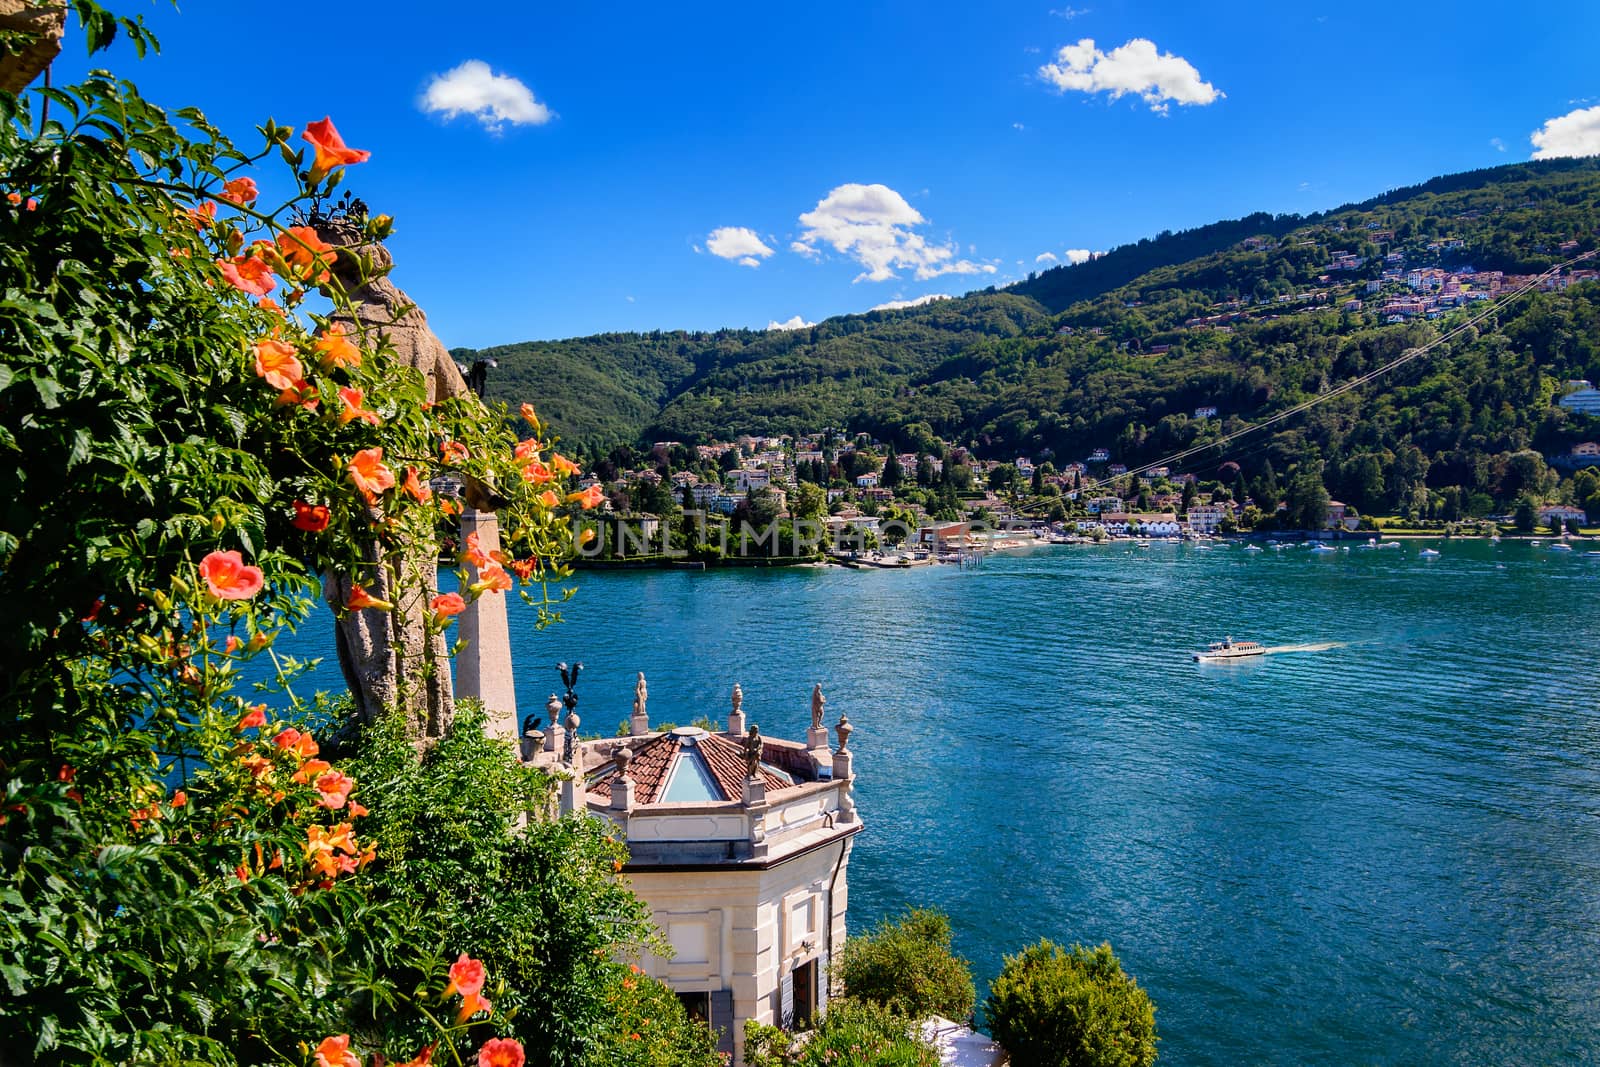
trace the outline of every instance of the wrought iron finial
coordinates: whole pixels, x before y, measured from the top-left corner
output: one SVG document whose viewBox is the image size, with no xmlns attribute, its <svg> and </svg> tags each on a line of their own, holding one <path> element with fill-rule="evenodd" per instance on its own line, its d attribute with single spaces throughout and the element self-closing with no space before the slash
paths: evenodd
<svg viewBox="0 0 1600 1067">
<path fill-rule="evenodd" d="M 497 360 L 486 357 L 475 360 L 465 374 L 465 380 L 468 387 L 475 395 L 482 399 L 485 393 L 488 370 L 498 367 Z"/>
</svg>

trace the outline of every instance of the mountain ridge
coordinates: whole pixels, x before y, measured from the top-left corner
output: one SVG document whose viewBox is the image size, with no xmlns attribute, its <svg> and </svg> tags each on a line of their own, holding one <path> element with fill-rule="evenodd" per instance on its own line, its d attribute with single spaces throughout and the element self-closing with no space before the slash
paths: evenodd
<svg viewBox="0 0 1600 1067">
<path fill-rule="evenodd" d="M 1600 221 L 1600 158 L 1526 162 L 1444 176 L 1304 217 L 1256 214 L 1128 244 L 1087 263 L 1048 270 L 1018 283 L 910 308 L 843 315 L 794 331 L 721 330 L 610 334 L 481 350 L 501 360 L 490 395 L 510 401 L 534 400 L 564 435 L 598 455 L 611 445 L 669 439 L 693 443 L 745 433 L 801 433 L 829 427 L 868 432 L 906 447 L 963 445 L 982 455 L 1082 456 L 1101 446 L 1129 464 L 1194 446 L 1347 380 L 1430 338 L 1457 310 L 1501 284 L 1594 248 Z M 1330 465 L 1335 488 L 1352 456 L 1375 455 L 1389 499 L 1446 484 L 1500 498 L 1502 478 L 1482 471 L 1529 447 L 1553 454 L 1600 429 L 1551 405 L 1563 379 L 1600 378 L 1600 285 L 1580 285 L 1522 298 L 1480 330 L 1384 381 L 1320 407 L 1234 458 L 1283 470 L 1314 461 Z"/>
</svg>

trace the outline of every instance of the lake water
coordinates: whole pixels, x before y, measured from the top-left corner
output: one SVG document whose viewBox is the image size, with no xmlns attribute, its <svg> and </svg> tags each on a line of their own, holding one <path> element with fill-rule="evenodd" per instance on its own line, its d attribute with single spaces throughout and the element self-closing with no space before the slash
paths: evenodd
<svg viewBox="0 0 1600 1067">
<path fill-rule="evenodd" d="M 849 868 L 852 930 L 916 903 L 946 910 L 983 989 L 1007 954 L 1039 938 L 1111 945 L 1155 1000 L 1165 1065 L 1600 1063 L 1600 559 L 1523 544 L 1447 541 L 1439 559 L 1418 558 L 1419 545 L 1321 554 L 1165 545 L 1055 548 L 989 558 L 981 568 L 582 573 L 563 625 L 536 634 L 528 609 L 511 602 L 521 712 L 541 711 L 561 659 L 587 664 L 579 689 L 585 728 L 610 734 L 628 713 L 635 671 L 648 675 L 653 720 L 725 716 L 732 683 L 742 683 L 746 712 L 768 735 L 803 737 L 812 683 L 823 682 L 830 725 L 843 710 L 855 724 L 859 803 L 866 823 Z M 1281 652 L 1234 665 L 1193 664 L 1190 651 L 1226 634 L 1275 646 L 1335 644 L 1320 651 Z"/>
</svg>

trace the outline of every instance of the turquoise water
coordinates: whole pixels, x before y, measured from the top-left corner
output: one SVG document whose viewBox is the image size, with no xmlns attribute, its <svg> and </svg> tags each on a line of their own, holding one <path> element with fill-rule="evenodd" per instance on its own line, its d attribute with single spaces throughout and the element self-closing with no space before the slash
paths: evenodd
<svg viewBox="0 0 1600 1067">
<path fill-rule="evenodd" d="M 542 709 L 560 659 L 585 661 L 579 710 L 588 728 L 610 733 L 628 713 L 635 671 L 647 672 L 654 720 L 725 715 L 732 682 L 743 684 L 746 711 L 769 735 L 803 736 L 812 682 L 824 683 L 830 724 L 845 710 L 855 725 L 859 802 L 867 823 L 849 870 L 852 929 L 916 903 L 946 909 L 983 985 L 1009 953 L 1038 938 L 1111 944 L 1157 1002 L 1163 1064 L 1558 1064 L 1600 1062 L 1600 658 L 1600 559 L 1517 544 L 1446 542 L 1437 560 L 1419 559 L 1418 546 L 1314 556 L 1304 548 L 1246 554 L 1239 546 L 1070 547 L 990 558 L 981 569 L 927 568 L 905 573 L 833 570 L 585 573 L 562 626 L 536 634 L 519 604 L 512 615 L 522 712 Z M 1229 665 L 1195 665 L 1188 652 L 1228 633 L 1272 645 L 1337 644 Z"/>
</svg>

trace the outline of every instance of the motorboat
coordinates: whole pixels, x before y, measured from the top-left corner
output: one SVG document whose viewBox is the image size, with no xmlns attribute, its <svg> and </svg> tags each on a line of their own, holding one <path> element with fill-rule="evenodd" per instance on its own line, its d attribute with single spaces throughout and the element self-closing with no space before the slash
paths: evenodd
<svg viewBox="0 0 1600 1067">
<path fill-rule="evenodd" d="M 1442 554 L 1437 550 L 1429 548 L 1424 548 L 1419 553 L 1419 558 L 1436 558 Z"/>
<path fill-rule="evenodd" d="M 1236 641 L 1229 636 L 1220 641 L 1210 642 L 1205 650 L 1193 653 L 1193 657 L 1196 662 L 1215 662 L 1242 659 L 1263 655 L 1266 650 L 1261 644 L 1251 641 Z"/>
</svg>

